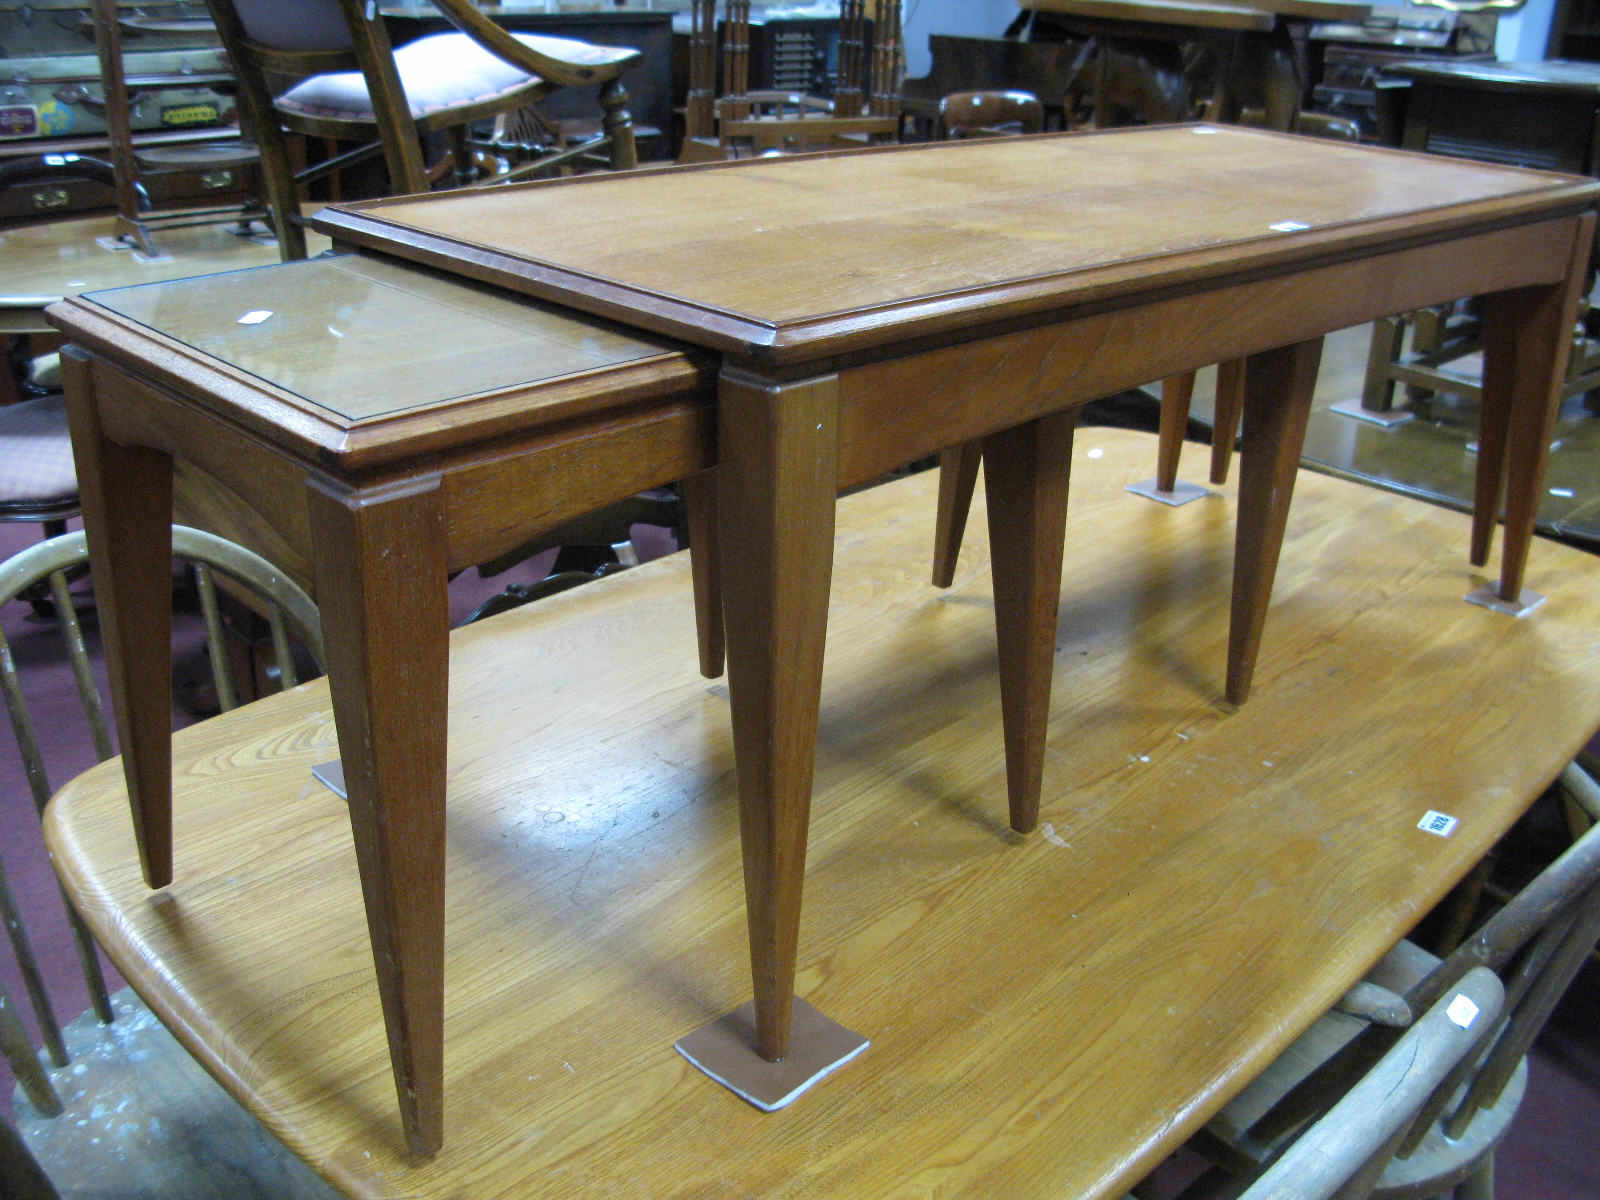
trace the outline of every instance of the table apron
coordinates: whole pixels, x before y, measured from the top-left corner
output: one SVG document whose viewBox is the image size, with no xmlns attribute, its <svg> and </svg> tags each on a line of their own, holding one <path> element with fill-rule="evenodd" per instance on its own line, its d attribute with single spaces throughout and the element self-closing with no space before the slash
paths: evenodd
<svg viewBox="0 0 1600 1200">
<path fill-rule="evenodd" d="M 1567 274 L 1579 217 L 1565 218 L 1401 250 L 1135 305 L 842 370 L 839 374 L 839 486 L 853 486 L 904 463 L 1045 414 L 1179 373 L 1303 340 L 1384 316 L 1472 295 L 1561 282 Z"/>
<path fill-rule="evenodd" d="M 450 570 L 488 560 L 561 523 L 641 491 L 682 479 L 714 465 L 715 409 L 691 397 L 521 438 L 499 439 L 450 456 L 428 457 L 379 478 L 337 482 L 358 492 L 393 486 L 399 479 L 439 474 Z M 149 446 L 200 469 L 257 514 L 303 563 L 315 557 L 304 486 L 309 475 L 338 479 L 263 443 L 202 407 L 150 385 L 91 355 L 95 399 L 106 436 L 119 444 Z"/>
</svg>

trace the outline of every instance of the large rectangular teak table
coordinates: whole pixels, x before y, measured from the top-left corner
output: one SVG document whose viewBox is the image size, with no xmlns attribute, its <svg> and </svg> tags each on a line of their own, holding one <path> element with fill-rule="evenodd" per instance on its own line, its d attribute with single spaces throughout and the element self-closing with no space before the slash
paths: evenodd
<svg viewBox="0 0 1600 1200">
<path fill-rule="evenodd" d="M 742 873 L 725 689 L 695 671 L 687 565 L 675 555 L 452 634 L 446 1082 L 450 1134 L 436 1158 L 409 1161 L 400 1135 L 345 806 L 307 774 L 335 751 L 326 682 L 316 681 L 182 731 L 174 740 L 179 856 L 170 888 L 153 896 L 139 876 L 117 764 L 104 764 L 65 787 L 48 811 L 48 841 L 76 904 L 151 1007 L 269 1128 L 347 1194 L 367 1200 L 1114 1200 L 1185 1139 L 1335 1000 L 1469 868 L 1600 724 L 1600 558 L 1541 542 L 1529 577 L 1552 596 L 1534 620 L 1515 621 L 1461 602 L 1463 515 L 1303 471 L 1288 529 L 1273 627 L 1252 703 L 1234 714 L 1217 702 L 1227 608 L 1233 491 L 1173 510 L 1123 491 L 1149 473 L 1154 437 L 1086 428 L 1075 446 L 1071 536 L 1082 585 L 1064 599 L 1047 786 L 1038 838 L 1005 833 L 986 534 L 975 528 L 952 590 L 934 591 L 919 568 L 933 530 L 935 479 L 927 472 L 842 499 L 799 993 L 873 1038 L 870 1049 L 794 1107 L 765 1115 L 708 1082 L 672 1051 L 672 1039 L 745 998 Z M 1449 838 L 1417 828 L 1430 809 L 1458 818 Z"/>
<path fill-rule="evenodd" d="M 1484 561 L 1503 478 L 1508 516 L 1501 592 L 1518 597 L 1550 419 L 1600 183 L 1218 127 L 1180 127 L 721 164 L 379 202 L 317 218 L 333 236 L 699 346 L 711 355 L 656 345 L 619 365 L 510 396 L 436 396 L 417 414 L 352 396 L 307 404 L 271 381 L 244 379 L 230 343 L 177 345 L 159 313 L 138 326 L 87 300 L 57 318 L 97 356 L 75 390 L 89 529 L 105 560 L 104 594 L 130 613 L 157 603 L 152 556 L 169 456 L 192 457 L 298 520 L 318 558 L 334 698 L 401 1101 L 413 1145 L 431 1152 L 440 1142 L 444 789 L 442 572 L 520 524 L 711 465 L 705 373 L 715 367 L 720 546 L 760 1056 L 777 1060 L 787 1048 L 838 489 L 961 441 L 984 438 L 1012 827 L 1027 832 L 1038 820 L 1073 418 L 1085 400 L 1222 359 L 1249 357 L 1227 693 L 1237 703 L 1249 692 L 1323 332 L 1462 294 L 1489 293 L 1491 345 L 1473 560 Z M 165 734 L 150 713 L 126 760 L 152 884 L 169 868 Z M 110 623 L 126 721 L 138 716 L 130 665 L 155 678 L 156 635 L 124 618 Z M 389 345 L 391 375 L 420 333 Z M 608 429 L 618 438 L 613 460 L 598 453 Z M 97 480 L 119 475 L 115 504 Z"/>
</svg>

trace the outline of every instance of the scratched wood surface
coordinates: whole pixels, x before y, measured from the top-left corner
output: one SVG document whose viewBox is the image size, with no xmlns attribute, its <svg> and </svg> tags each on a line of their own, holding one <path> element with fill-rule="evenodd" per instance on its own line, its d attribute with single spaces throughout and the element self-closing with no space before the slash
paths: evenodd
<svg viewBox="0 0 1600 1200">
<path fill-rule="evenodd" d="M 721 350 L 768 344 L 810 358 L 862 342 L 903 340 L 913 328 L 1067 305 L 1416 239 L 1592 204 L 1600 185 L 1572 177 L 1224 126 L 1177 126 L 913 146 L 698 166 L 379 201 L 322 210 L 313 224 L 330 234 Z"/>
<path fill-rule="evenodd" d="M 175 883 L 153 895 L 139 881 L 118 765 L 98 768 L 62 790 L 48 818 L 54 856 L 96 932 L 157 1013 L 288 1143 L 353 1197 L 708 1197 L 1115 1196 L 1181 1140 L 1415 921 L 1600 724 L 1600 561 L 1538 542 L 1528 583 L 1552 599 L 1520 622 L 1461 602 L 1478 581 L 1459 559 L 1467 518 L 1314 474 L 1301 477 L 1251 705 L 1233 714 L 1220 701 L 1234 502 L 1221 496 L 1172 510 L 1121 490 L 1151 472 L 1153 437 L 1091 428 L 1077 436 L 1040 832 L 1024 840 L 1007 831 L 985 522 L 974 518 L 949 593 L 927 586 L 937 481 L 924 474 L 841 500 L 798 993 L 874 1042 L 868 1052 L 785 1111 L 763 1116 L 686 1065 L 671 1042 L 747 998 L 744 911 L 725 691 L 697 675 L 687 562 L 679 555 L 456 633 L 452 648 L 444 1151 L 426 1164 L 404 1158 L 344 806 L 307 774 L 335 750 L 326 688 L 316 681 L 178 735 Z M 1461 819 L 1448 840 L 1415 828 L 1430 808 Z M 1206 450 L 1190 446 L 1183 475 L 1200 477 Z"/>
</svg>

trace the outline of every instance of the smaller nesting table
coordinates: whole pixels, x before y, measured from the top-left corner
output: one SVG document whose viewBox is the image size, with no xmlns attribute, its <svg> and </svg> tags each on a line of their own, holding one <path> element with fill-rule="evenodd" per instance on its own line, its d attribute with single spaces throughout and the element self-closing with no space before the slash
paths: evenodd
<svg viewBox="0 0 1600 1200">
<path fill-rule="evenodd" d="M 491 559 L 548 528 L 637 492 L 698 474 L 713 462 L 710 376 L 696 356 L 666 341 L 414 268 L 352 255 L 124 289 L 56 306 L 50 316 L 75 344 L 63 356 L 85 517 L 144 874 L 151 888 L 171 880 L 170 531 L 174 459 L 199 470 L 239 498 L 310 571 L 322 618 L 352 821 L 403 1111 L 419 1149 L 437 1148 L 442 1050 L 443 871 L 449 572 Z"/>
</svg>

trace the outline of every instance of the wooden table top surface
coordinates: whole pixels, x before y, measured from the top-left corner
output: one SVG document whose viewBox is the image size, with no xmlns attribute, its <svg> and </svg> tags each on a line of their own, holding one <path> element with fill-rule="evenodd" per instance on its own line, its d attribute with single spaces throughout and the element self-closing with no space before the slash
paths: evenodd
<svg viewBox="0 0 1600 1200">
<path fill-rule="evenodd" d="M 83 299 L 336 414 L 352 424 L 518 385 L 539 383 L 655 357 L 679 348 L 566 310 L 454 277 L 367 256 L 350 254 L 87 294 Z"/>
<path fill-rule="evenodd" d="M 1349 0 L 1166 0 L 1017 0 L 1021 9 L 1086 17 L 1244 30 L 1270 29 L 1274 22 L 1270 19 L 1278 16 L 1320 21 L 1341 21 L 1364 22 L 1370 14 L 1372 5 Z M 1256 14 L 1257 20 L 1246 21 L 1243 14 Z M 1258 20 L 1263 13 L 1268 19 L 1264 25 Z"/>
<path fill-rule="evenodd" d="M 813 1198 L 1119 1196 L 1320 1012 L 1458 878 L 1600 724 L 1600 560 L 1548 542 L 1536 544 L 1528 583 L 1551 599 L 1525 621 L 1464 604 L 1466 517 L 1314 474 L 1300 477 L 1252 703 L 1230 715 L 1221 701 L 1234 505 L 1220 496 L 1173 510 L 1122 491 L 1151 470 L 1153 437 L 1096 428 L 1079 432 L 1041 832 L 1025 840 L 1007 833 L 986 539 L 977 513 L 952 591 L 926 584 L 936 481 L 926 473 L 841 500 L 798 993 L 873 1042 L 867 1052 L 783 1112 L 763 1115 L 687 1066 L 672 1041 L 747 998 L 745 924 L 726 689 L 697 675 L 687 563 L 678 555 L 457 632 L 452 643 L 445 1149 L 430 1163 L 404 1159 L 344 804 L 308 775 L 335 752 L 331 710 L 322 681 L 197 725 L 176 735 L 176 882 L 154 895 L 140 882 L 118 763 L 98 767 L 61 790 L 47 816 L 51 852 L 98 937 L 157 1012 L 290 1145 L 355 1197 Z M 1449 839 L 1416 828 L 1430 808 L 1460 819 Z"/>
<path fill-rule="evenodd" d="M 661 338 L 453 275 L 369 255 L 349 254 L 73 296 L 49 309 L 50 322 L 76 343 L 168 385 L 193 403 L 304 459 L 316 460 L 337 471 L 359 470 L 573 421 L 597 421 L 646 401 L 666 403 L 709 392 L 711 373 L 707 355 Z M 100 402 L 115 403 L 114 388 Z"/>
<path fill-rule="evenodd" d="M 1557 60 L 1526 62 L 1455 62 L 1441 60 L 1396 63 L 1383 69 L 1385 74 L 1452 87 L 1532 93 L 1575 93 L 1590 97 L 1600 92 L 1600 63 Z"/>
<path fill-rule="evenodd" d="M 782 361 L 801 361 L 1009 315 L 1041 311 L 1423 235 L 1595 203 L 1600 185 L 1591 180 L 1223 126 L 1178 126 L 900 147 L 660 170 L 372 202 L 324 210 L 315 223 L 331 234 L 712 348 Z"/>
</svg>

